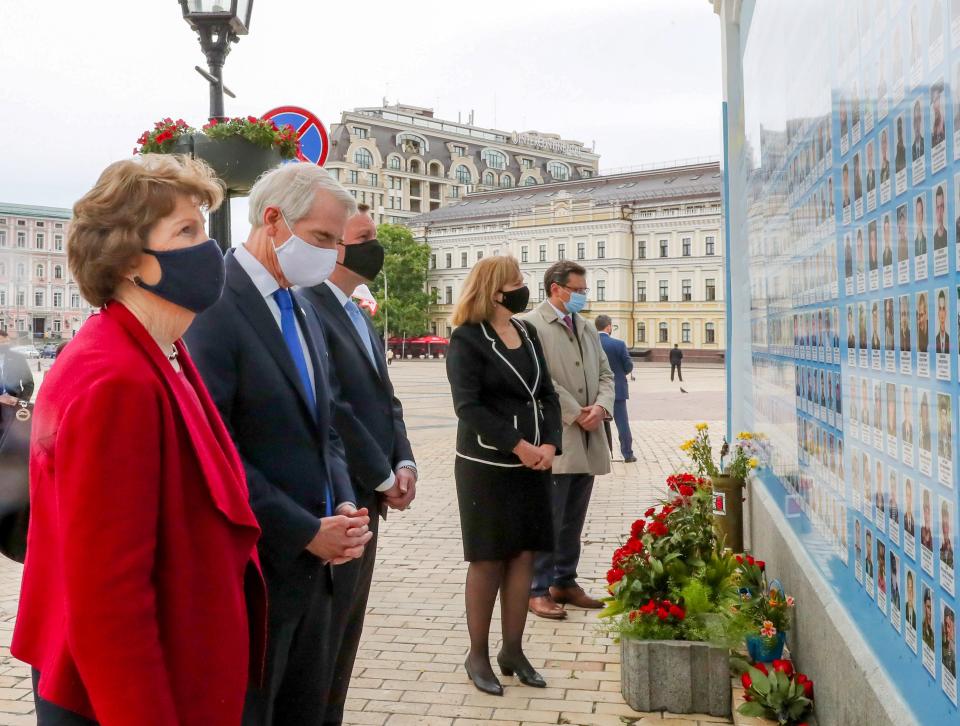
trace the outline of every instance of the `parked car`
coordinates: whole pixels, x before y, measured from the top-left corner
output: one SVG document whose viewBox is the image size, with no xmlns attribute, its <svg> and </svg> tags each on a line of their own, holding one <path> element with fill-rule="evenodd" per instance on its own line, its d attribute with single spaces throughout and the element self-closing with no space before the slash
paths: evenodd
<svg viewBox="0 0 960 726">
<path fill-rule="evenodd" d="M 48 358 L 52 359 L 56 357 L 57 349 L 58 346 L 55 344 L 45 344 L 39 354 L 41 358 Z"/>
<path fill-rule="evenodd" d="M 15 346 L 11 348 L 12 352 L 18 353 L 28 358 L 40 358 L 40 353 L 34 346 L 28 345 L 21 345 L 19 346 Z"/>
</svg>

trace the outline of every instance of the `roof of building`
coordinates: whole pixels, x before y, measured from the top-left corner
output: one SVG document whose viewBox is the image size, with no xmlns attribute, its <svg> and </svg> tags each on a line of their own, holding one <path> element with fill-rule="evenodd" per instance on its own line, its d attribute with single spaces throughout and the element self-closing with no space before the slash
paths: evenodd
<svg viewBox="0 0 960 726">
<path fill-rule="evenodd" d="M 72 210 L 67 208 L 17 204 L 0 202 L 0 215 L 16 217 L 53 218 L 68 220 L 72 218 Z"/>
<path fill-rule="evenodd" d="M 520 187 L 470 194 L 462 200 L 410 219 L 408 223 L 411 227 L 474 218 L 504 216 L 516 211 L 523 211 L 561 199 L 573 201 L 590 200 L 597 206 L 624 204 L 635 202 L 657 203 L 666 199 L 719 195 L 721 190 L 721 175 L 718 162 L 662 168 L 649 171 L 632 172 L 535 186 Z"/>
</svg>

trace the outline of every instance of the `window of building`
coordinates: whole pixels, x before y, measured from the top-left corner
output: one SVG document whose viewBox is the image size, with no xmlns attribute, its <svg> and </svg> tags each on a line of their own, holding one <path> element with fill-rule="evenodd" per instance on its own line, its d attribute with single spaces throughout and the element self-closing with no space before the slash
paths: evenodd
<svg viewBox="0 0 960 726">
<path fill-rule="evenodd" d="M 445 256 L 446 268 L 452 268 L 452 253 L 446 253 Z"/>
<path fill-rule="evenodd" d="M 488 166 L 493 169 L 502 170 L 506 168 L 507 164 L 507 158 L 504 153 L 493 149 L 484 149 L 481 153 L 481 160 Z"/>
<path fill-rule="evenodd" d="M 54 279 L 59 280 L 63 280 L 63 267 L 60 265 L 54 265 Z"/>
<path fill-rule="evenodd" d="M 358 166 L 364 169 L 368 169 L 372 167 L 373 163 L 373 157 L 370 151 L 364 148 L 360 148 L 355 151 L 354 156 L 354 163 Z"/>
<path fill-rule="evenodd" d="M 42 221 L 37 221 L 35 224 L 36 227 L 41 228 L 45 227 L 45 223 Z"/>
<path fill-rule="evenodd" d="M 17 280 L 23 280 L 26 276 L 25 267 L 25 263 L 18 263 L 16 268 Z"/>
<path fill-rule="evenodd" d="M 641 322 L 642 323 L 637 323 L 637 342 L 644 343 L 646 342 L 646 328 L 645 324 Z"/>
<path fill-rule="evenodd" d="M 669 244 L 668 240 L 660 240 L 659 244 L 660 252 L 660 257 L 664 258 L 668 257 L 668 250 Z"/>
<path fill-rule="evenodd" d="M 457 166 L 455 172 L 457 181 L 462 184 L 470 184 L 472 180 L 471 173 L 468 167 L 462 164 Z"/>
<path fill-rule="evenodd" d="M 7 295 L 6 290 L 0 290 L 0 306 L 5 306 L 7 303 Z"/>
<path fill-rule="evenodd" d="M 365 128 L 357 127 L 353 127 L 353 131 L 355 138 L 360 139 L 367 139 L 369 136 L 368 130 Z"/>
<path fill-rule="evenodd" d="M 709 256 L 715 255 L 715 238 L 712 236 L 707 236 L 705 239 L 705 254 Z"/>
<path fill-rule="evenodd" d="M 44 292 L 41 290 L 37 290 L 35 293 L 35 301 L 34 303 L 36 307 L 42 307 L 44 303 Z"/>
<path fill-rule="evenodd" d="M 682 301 L 688 302 L 692 300 L 692 285 L 691 280 L 685 278 L 682 282 Z"/>
<path fill-rule="evenodd" d="M 16 330 L 19 332 L 25 332 L 26 326 L 25 320 L 21 319 L 17 319 L 16 324 Z"/>
<path fill-rule="evenodd" d="M 605 281 L 599 280 L 597 283 L 597 302 L 605 302 Z"/>
<path fill-rule="evenodd" d="M 53 307 L 58 308 L 63 307 L 63 292 L 55 291 L 53 294 Z"/>
<path fill-rule="evenodd" d="M 562 162 L 552 161 L 548 163 L 547 168 L 548 172 L 555 181 L 567 181 L 570 177 L 570 171 L 568 166 Z"/>
<path fill-rule="evenodd" d="M 461 267 L 465 269 L 468 265 L 468 253 L 466 252 L 462 252 L 461 255 Z"/>
<path fill-rule="evenodd" d="M 659 283 L 659 299 L 661 302 L 665 302 L 669 300 L 669 282 L 665 280 L 661 280 Z"/>
<path fill-rule="evenodd" d="M 453 145 L 453 156 L 459 156 L 461 157 L 466 155 L 466 147 L 459 145 Z"/>
<path fill-rule="evenodd" d="M 340 181 L 341 179 L 341 170 L 338 168 L 328 168 L 327 170 L 335 180 Z"/>
<path fill-rule="evenodd" d="M 453 303 L 453 290 L 452 286 L 445 286 L 445 304 L 450 305 Z"/>
<path fill-rule="evenodd" d="M 682 240 L 682 255 L 686 257 L 687 256 L 691 256 L 691 249 L 692 241 L 690 237 L 684 237 Z"/>
<path fill-rule="evenodd" d="M 715 279 L 709 278 L 705 280 L 706 286 L 706 294 L 705 299 L 708 301 L 716 301 L 716 296 Z"/>
<path fill-rule="evenodd" d="M 547 251 L 547 247 L 544 243 L 539 246 L 539 262 L 546 262 Z"/>
<path fill-rule="evenodd" d="M 439 289 L 435 286 L 430 288 L 430 298 L 432 304 L 437 304 L 439 300 Z"/>
<path fill-rule="evenodd" d="M 450 189 L 450 194 L 451 198 L 459 198 L 460 196 L 460 187 L 458 186 L 452 186 Z"/>
<path fill-rule="evenodd" d="M 350 184 L 358 184 L 358 173 L 356 170 L 352 170 L 349 172 L 349 176 L 348 180 Z"/>
<path fill-rule="evenodd" d="M 18 290 L 16 294 L 16 305 L 19 307 L 25 306 L 25 294 L 26 294 L 24 290 Z"/>
<path fill-rule="evenodd" d="M 565 260 L 565 244 L 561 242 L 558 246 L 558 260 Z"/>
<path fill-rule="evenodd" d="M 402 190 L 403 179 L 401 177 L 393 176 L 388 176 L 388 184 L 390 189 L 395 190 Z"/>
<path fill-rule="evenodd" d="M 539 301 L 543 301 L 545 298 L 545 291 L 544 284 L 542 281 L 538 283 L 538 297 Z"/>
<path fill-rule="evenodd" d="M 691 325 L 687 322 L 683 322 L 681 329 L 681 342 L 686 343 L 691 343 Z"/>
<path fill-rule="evenodd" d="M 492 172 L 488 171 L 484 173 L 483 180 L 483 184 L 489 186 L 495 186 L 496 182 L 495 176 Z"/>
<path fill-rule="evenodd" d="M 525 263 L 528 262 L 528 247 L 526 246 L 522 246 L 521 249 L 521 262 Z"/>
<path fill-rule="evenodd" d="M 585 242 L 577 242 L 577 260 L 585 260 Z"/>
<path fill-rule="evenodd" d="M 378 174 L 374 173 L 368 173 L 368 186 L 378 186 Z"/>
<path fill-rule="evenodd" d="M 17 226 L 26 226 L 26 224 L 25 220 L 19 219 L 17 221 Z"/>
<path fill-rule="evenodd" d="M 436 267 L 436 254 L 431 254 L 430 257 L 430 269 L 435 269 Z"/>
<path fill-rule="evenodd" d="M 0 277 L 5 277 L 6 275 L 6 265 L 4 262 L 0 262 Z"/>
<path fill-rule="evenodd" d="M 54 333 L 58 333 L 62 332 L 62 327 L 60 319 L 55 319 L 52 324 Z"/>
<path fill-rule="evenodd" d="M 501 188 L 512 188 L 514 183 L 513 178 L 510 174 L 502 174 L 500 180 L 499 184 Z"/>
<path fill-rule="evenodd" d="M 637 302 L 646 302 L 647 298 L 646 287 L 646 282 L 638 279 L 637 284 Z"/>
<path fill-rule="evenodd" d="M 534 186 L 538 184 L 537 179 L 532 176 L 527 176 L 523 182 L 523 186 Z"/>
<path fill-rule="evenodd" d="M 528 158 L 521 158 L 521 165 L 523 169 L 532 169 L 534 164 L 532 159 Z"/>
<path fill-rule="evenodd" d="M 400 157 L 395 155 L 390 156 L 388 161 L 388 165 L 391 170 L 402 170 L 402 162 Z"/>
<path fill-rule="evenodd" d="M 0 230 L 0 247 L 6 247 L 7 245 L 7 240 L 6 231 L 4 230 Z"/>
<path fill-rule="evenodd" d="M 638 242 L 638 259 L 646 259 L 646 242 L 642 240 Z"/>
<path fill-rule="evenodd" d="M 667 323 L 661 322 L 659 325 L 659 342 L 664 343 L 668 342 L 668 328 Z"/>
<path fill-rule="evenodd" d="M 43 278 L 45 270 L 44 265 L 38 264 L 35 269 L 36 277 Z"/>
<path fill-rule="evenodd" d="M 63 234 L 55 234 L 54 237 L 54 250 L 58 252 L 62 252 L 64 248 L 63 243 Z M 5 245 L 0 245 L 1 246 Z"/>
<path fill-rule="evenodd" d="M 80 308 L 81 304 L 80 295 L 77 293 L 71 293 L 71 308 Z"/>
<path fill-rule="evenodd" d="M 605 259 L 605 240 L 598 240 L 597 245 L 597 259 Z"/>
<path fill-rule="evenodd" d="M 705 330 L 705 342 L 709 344 L 715 343 L 715 327 L 714 323 L 706 323 Z"/>
<path fill-rule="evenodd" d="M 484 255 L 483 251 L 477 251 L 476 256 L 476 260 L 478 261 L 482 259 Z"/>
<path fill-rule="evenodd" d="M 581 171 L 581 177 L 585 179 L 592 178 L 593 174 L 592 170 L 591 170 L 586 169 Z"/>
<path fill-rule="evenodd" d="M 17 235 L 17 245 L 16 243 L 17 248 L 26 248 L 26 233 L 18 230 Z"/>
</svg>

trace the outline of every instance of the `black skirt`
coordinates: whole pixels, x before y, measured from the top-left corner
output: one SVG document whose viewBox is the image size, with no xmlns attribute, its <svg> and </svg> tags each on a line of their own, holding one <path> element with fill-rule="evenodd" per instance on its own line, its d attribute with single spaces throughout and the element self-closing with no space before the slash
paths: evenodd
<svg viewBox="0 0 960 726">
<path fill-rule="evenodd" d="M 506 468 L 472 461 L 458 456 L 455 463 L 455 477 L 461 524 L 465 561 L 507 560 L 524 551 L 549 551 L 553 549 L 552 512 L 550 498 L 551 472 L 537 471 L 524 467 Z"/>
</svg>

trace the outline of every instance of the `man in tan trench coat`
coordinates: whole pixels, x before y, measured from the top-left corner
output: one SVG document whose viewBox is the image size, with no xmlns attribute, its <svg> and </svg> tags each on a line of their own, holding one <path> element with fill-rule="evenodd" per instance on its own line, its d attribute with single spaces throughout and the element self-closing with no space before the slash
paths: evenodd
<svg viewBox="0 0 960 726">
<path fill-rule="evenodd" d="M 555 550 L 537 555 L 529 605 L 530 611 L 541 617 L 560 619 L 565 617 L 564 603 L 586 608 L 600 608 L 603 604 L 589 596 L 576 582 L 581 546 L 581 536 L 595 477 L 610 472 L 610 454 L 603 424 L 614 408 L 614 377 L 594 326 L 578 315 L 586 302 L 587 288 L 584 268 L 572 261 L 560 261 L 545 272 L 544 287 L 549 299 L 524 316 L 537 330 L 561 405 L 564 428 L 561 454 L 553 463 L 553 483 L 551 493 Z"/>
</svg>

